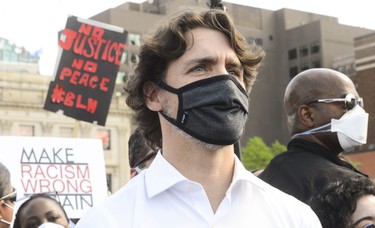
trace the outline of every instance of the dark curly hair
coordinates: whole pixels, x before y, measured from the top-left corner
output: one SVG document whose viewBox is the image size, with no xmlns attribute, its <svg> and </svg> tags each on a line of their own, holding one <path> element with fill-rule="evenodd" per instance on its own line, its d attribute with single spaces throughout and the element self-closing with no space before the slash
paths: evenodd
<svg viewBox="0 0 375 228">
<path fill-rule="evenodd" d="M 30 204 L 30 202 L 31 202 L 36 199 L 41 198 L 47 199 L 53 201 L 63 212 L 68 224 L 69 224 L 69 219 L 63 207 L 56 199 L 52 197 L 48 194 L 44 193 L 37 193 L 39 194 L 34 194 L 30 196 L 30 198 L 23 203 L 19 208 L 15 216 L 15 220 L 14 223 L 13 228 L 21 228 L 21 218 L 23 210 L 26 206 Z"/>
<path fill-rule="evenodd" d="M 357 202 L 362 196 L 371 195 L 375 195 L 375 185 L 369 178 L 361 176 L 353 178 L 344 178 L 329 184 L 323 191 L 312 196 L 308 203 L 320 219 L 323 228 L 334 228 L 338 227 L 343 228 L 350 228 L 352 224 L 351 217 L 355 210 L 356 210 Z"/>
<path fill-rule="evenodd" d="M 186 33 L 196 28 L 207 28 L 222 32 L 228 39 L 232 47 L 240 61 L 244 70 L 244 79 L 246 90 L 250 93 L 253 84 L 264 56 L 264 52 L 259 46 L 254 43 L 248 44 L 242 35 L 236 29 L 233 21 L 224 11 L 215 9 L 205 10 L 191 9 L 193 10 L 185 10 L 177 13 L 177 16 L 173 16 L 167 19 L 153 34 L 143 37 L 139 53 L 139 62 L 136 67 L 133 74 L 130 75 L 124 89 L 127 95 L 126 104 L 135 111 L 135 120 L 144 133 L 146 138 L 154 149 L 162 147 L 161 142 L 161 130 L 157 112 L 149 110 L 145 102 L 145 96 L 143 93 L 143 87 L 146 82 L 156 82 L 162 80 L 165 76 L 168 65 L 171 61 L 177 59 L 187 51 Z"/>
</svg>

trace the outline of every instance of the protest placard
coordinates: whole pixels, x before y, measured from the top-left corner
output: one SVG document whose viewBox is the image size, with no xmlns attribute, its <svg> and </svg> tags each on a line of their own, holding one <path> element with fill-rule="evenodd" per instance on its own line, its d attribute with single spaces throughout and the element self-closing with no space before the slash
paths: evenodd
<svg viewBox="0 0 375 228">
<path fill-rule="evenodd" d="M 105 126 L 117 75 L 121 61 L 121 58 L 126 47 L 125 44 L 127 36 L 127 32 L 122 28 L 99 22 L 70 16 L 67 21 L 66 27 L 61 33 L 59 37 L 59 51 L 57 64 L 50 84 L 43 109 L 54 112 L 60 112 L 67 116 L 80 120 Z"/>
<path fill-rule="evenodd" d="M 104 159 L 101 140 L 97 139 L 61 138 L 31 137 L 24 137 L 0 136 L 0 144 L 2 147 L 0 161 L 10 169 L 12 183 L 17 191 L 17 197 L 21 203 L 29 196 L 36 193 L 47 193 L 58 200 L 62 205 L 70 218 L 80 218 L 86 210 L 107 197 L 107 186 Z M 19 205 L 16 202 L 16 209 Z"/>
</svg>

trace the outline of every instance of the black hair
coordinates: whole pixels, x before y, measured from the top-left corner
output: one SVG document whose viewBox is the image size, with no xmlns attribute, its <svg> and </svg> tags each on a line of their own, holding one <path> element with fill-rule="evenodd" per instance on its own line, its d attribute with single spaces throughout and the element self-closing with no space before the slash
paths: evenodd
<svg viewBox="0 0 375 228">
<path fill-rule="evenodd" d="M 40 198 L 48 199 L 52 201 L 57 205 L 58 205 L 61 210 L 62 210 L 67 221 L 69 224 L 69 219 L 63 207 L 60 203 L 59 201 L 58 201 L 49 194 L 43 193 L 37 193 L 39 194 L 34 194 L 30 196 L 30 198 L 23 203 L 19 208 L 15 216 L 15 219 L 13 228 L 21 228 L 21 219 L 22 213 L 24 208 L 28 205 L 34 200 Z"/>
<path fill-rule="evenodd" d="M 367 195 L 375 195 L 375 184 L 368 178 L 363 176 L 359 176 L 354 178 L 344 178 L 329 184 L 329 185 L 320 192 L 312 196 L 308 203 L 320 219 L 323 228 L 337 227 L 344 228 L 350 228 L 352 223 L 351 218 L 352 215 L 356 209 L 357 203 L 360 198 Z"/>
<path fill-rule="evenodd" d="M 142 131 L 141 131 L 138 127 L 130 137 L 128 143 L 128 148 L 129 164 L 131 168 L 135 168 L 136 166 L 141 165 L 147 160 L 155 155 L 156 155 L 156 153 L 152 153 L 154 154 L 149 156 L 149 152 L 153 150 L 148 143 Z"/>
</svg>

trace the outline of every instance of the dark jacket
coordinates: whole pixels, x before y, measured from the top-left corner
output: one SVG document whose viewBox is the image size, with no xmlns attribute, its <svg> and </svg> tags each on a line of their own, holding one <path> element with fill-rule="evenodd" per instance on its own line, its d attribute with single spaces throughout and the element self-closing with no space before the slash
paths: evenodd
<svg viewBox="0 0 375 228">
<path fill-rule="evenodd" d="M 320 191 L 329 183 L 341 178 L 348 178 L 359 175 L 367 176 L 356 169 L 350 164 L 342 160 L 327 149 L 316 143 L 302 139 L 292 139 L 288 144 L 288 151 L 282 153 L 276 156 L 259 176 L 263 180 L 273 186 L 289 194 L 306 203 L 315 191 Z"/>
</svg>

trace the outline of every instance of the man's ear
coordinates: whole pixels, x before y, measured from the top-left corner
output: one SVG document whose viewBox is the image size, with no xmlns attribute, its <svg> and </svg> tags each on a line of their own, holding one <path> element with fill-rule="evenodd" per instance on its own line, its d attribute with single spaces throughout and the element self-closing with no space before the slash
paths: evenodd
<svg viewBox="0 0 375 228">
<path fill-rule="evenodd" d="M 138 174 L 135 168 L 131 168 L 130 171 L 130 178 L 132 178 L 138 175 Z"/>
<path fill-rule="evenodd" d="M 314 115 L 313 109 L 310 107 L 306 105 L 301 105 L 298 109 L 298 115 L 299 121 L 300 123 L 308 128 L 311 128 L 315 126 Z"/>
<path fill-rule="evenodd" d="M 147 107 L 151 110 L 157 112 L 162 110 L 163 106 L 163 105 L 159 97 L 160 89 L 155 83 L 151 82 L 146 82 L 143 86 L 143 92 L 145 99 Z"/>
</svg>

